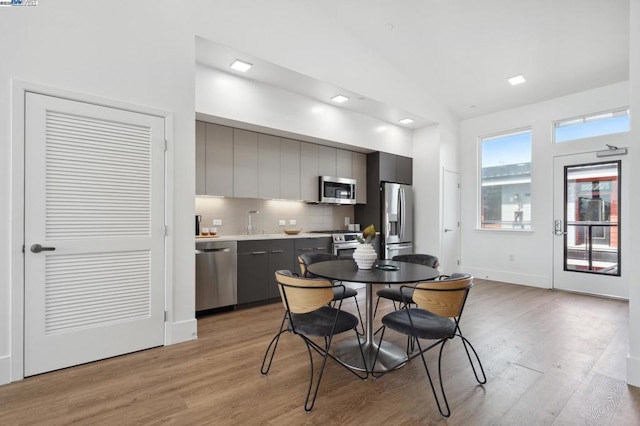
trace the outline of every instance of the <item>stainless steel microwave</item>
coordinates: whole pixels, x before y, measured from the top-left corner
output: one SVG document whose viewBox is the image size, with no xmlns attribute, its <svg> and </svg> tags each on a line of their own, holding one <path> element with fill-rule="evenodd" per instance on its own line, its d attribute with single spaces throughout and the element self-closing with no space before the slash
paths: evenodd
<svg viewBox="0 0 640 426">
<path fill-rule="evenodd" d="M 356 204 L 356 180 L 347 178 L 342 178 L 326 176 L 319 176 L 319 193 L 320 197 L 319 202 L 329 204 Z"/>
</svg>

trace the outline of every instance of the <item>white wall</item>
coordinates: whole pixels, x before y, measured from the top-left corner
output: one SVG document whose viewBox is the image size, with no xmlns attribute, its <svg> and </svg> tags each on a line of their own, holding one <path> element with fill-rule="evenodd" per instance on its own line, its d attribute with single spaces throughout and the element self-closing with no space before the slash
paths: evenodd
<svg viewBox="0 0 640 426">
<path fill-rule="evenodd" d="M 461 125 L 461 145 L 462 269 L 478 277 L 547 288 L 551 287 L 552 262 L 553 184 L 552 175 L 553 157 L 557 155 L 605 149 L 605 142 L 627 147 L 632 140 L 629 133 L 560 144 L 552 144 L 551 139 L 551 125 L 552 121 L 629 105 L 629 83 L 625 82 L 540 103 L 463 121 Z M 477 229 L 479 205 L 478 137 L 494 133 L 517 129 L 530 126 L 532 130 L 532 232 L 524 232 L 481 230 Z M 623 262 L 635 250 L 623 241 Z M 623 194 L 629 184 L 623 181 Z M 511 254 L 515 261 L 509 261 Z"/>
<path fill-rule="evenodd" d="M 638 141 L 640 141 L 640 6 L 640 0 L 632 0 L 630 17 L 631 21 L 630 48 L 630 103 L 632 112 L 631 119 L 631 129 L 633 145 L 630 151 L 631 162 L 636 165 L 640 164 L 640 155 Z M 635 258 L 628 265 L 630 291 L 629 310 L 629 353 L 627 365 L 627 383 L 640 387 L 640 263 Z M 636 220 L 630 223 L 630 230 L 634 253 L 640 252 L 640 223 L 637 219 L 640 211 L 640 197 L 634 196 L 630 201 L 630 210 L 634 212 Z M 634 167 L 631 171 L 631 180 L 635 188 L 640 181 L 640 167 Z"/>
<path fill-rule="evenodd" d="M 378 150 L 405 156 L 412 157 L 412 132 L 407 129 L 338 107 L 330 105 L 272 86 L 250 80 L 198 64 L 196 68 L 196 112 L 208 115 L 242 122 L 326 141 L 331 141 L 374 150 Z"/>
</svg>

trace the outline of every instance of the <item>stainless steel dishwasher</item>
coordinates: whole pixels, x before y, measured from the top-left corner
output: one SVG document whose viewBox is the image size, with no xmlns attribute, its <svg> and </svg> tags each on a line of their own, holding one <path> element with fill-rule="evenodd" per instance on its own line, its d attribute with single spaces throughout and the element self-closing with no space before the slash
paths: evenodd
<svg viewBox="0 0 640 426">
<path fill-rule="evenodd" d="M 235 305 L 237 301 L 237 241 L 204 241 L 196 243 L 196 312 L 215 308 Z"/>
</svg>

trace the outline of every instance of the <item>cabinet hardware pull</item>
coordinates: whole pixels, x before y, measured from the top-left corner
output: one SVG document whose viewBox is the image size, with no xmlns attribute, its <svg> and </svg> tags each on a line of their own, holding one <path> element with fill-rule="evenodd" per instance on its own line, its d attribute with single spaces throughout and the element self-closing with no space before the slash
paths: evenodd
<svg viewBox="0 0 640 426">
<path fill-rule="evenodd" d="M 282 253 L 285 251 L 283 250 L 272 250 L 271 253 Z"/>
<path fill-rule="evenodd" d="M 252 252 L 253 255 L 260 255 L 268 253 L 265 251 L 258 251 L 256 252 Z"/>
</svg>

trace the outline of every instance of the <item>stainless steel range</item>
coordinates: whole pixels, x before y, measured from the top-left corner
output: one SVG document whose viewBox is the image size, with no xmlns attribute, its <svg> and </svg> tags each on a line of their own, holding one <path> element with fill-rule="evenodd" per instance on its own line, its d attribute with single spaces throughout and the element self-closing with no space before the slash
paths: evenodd
<svg viewBox="0 0 640 426">
<path fill-rule="evenodd" d="M 314 231 L 314 232 L 330 234 L 332 235 L 332 250 L 333 254 L 337 255 L 342 259 L 353 259 L 353 254 L 359 243 L 356 238 L 363 233 L 359 232 L 336 230 L 332 230 L 330 231 Z M 377 241 L 374 241 L 374 247 L 378 247 Z M 379 240 L 379 232 L 375 238 Z"/>
</svg>

